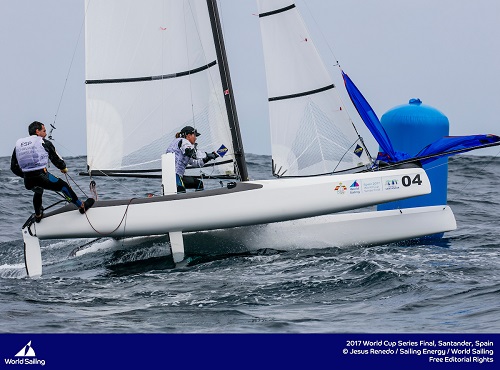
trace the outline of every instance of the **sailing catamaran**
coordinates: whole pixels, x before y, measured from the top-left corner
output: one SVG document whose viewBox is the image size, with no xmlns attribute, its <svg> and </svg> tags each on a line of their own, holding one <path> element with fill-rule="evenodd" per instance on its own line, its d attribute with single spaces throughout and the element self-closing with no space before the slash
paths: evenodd
<svg viewBox="0 0 500 370">
<path fill-rule="evenodd" d="M 425 171 L 417 166 L 381 170 L 373 166 L 373 161 L 331 84 L 312 43 L 304 43 L 306 50 L 299 50 L 275 32 L 278 39 L 263 48 L 269 49 L 284 41 L 296 63 L 308 63 L 308 71 L 315 70 L 313 78 L 287 78 L 288 70 L 279 60 L 270 66 L 266 58 L 273 144 L 274 180 L 248 181 L 248 176 L 216 0 L 106 0 L 96 1 L 86 0 L 86 49 L 87 169 L 89 175 L 149 177 L 157 176 L 162 162 L 164 196 L 98 201 L 83 218 L 72 204 L 46 213 L 41 223 L 28 222 L 22 227 L 28 276 L 42 275 L 42 264 L 39 240 L 106 236 L 115 238 L 164 234 L 169 233 L 175 262 L 184 259 L 182 232 L 222 229 L 300 219 L 348 210 L 429 193 L 431 186 Z M 220 158 L 202 170 L 201 176 L 237 180 L 222 188 L 176 195 L 171 185 L 175 176 L 170 157 L 161 155 L 178 130 L 187 124 L 201 132 L 198 150 L 210 152 L 219 147 Z M 260 1 L 260 19 L 277 19 L 285 14 L 287 26 L 296 27 L 297 14 L 291 1 L 279 1 L 282 7 L 275 9 L 276 2 Z M 270 33 L 276 24 L 270 24 Z M 276 135 L 281 130 L 287 134 Z"/>
</svg>

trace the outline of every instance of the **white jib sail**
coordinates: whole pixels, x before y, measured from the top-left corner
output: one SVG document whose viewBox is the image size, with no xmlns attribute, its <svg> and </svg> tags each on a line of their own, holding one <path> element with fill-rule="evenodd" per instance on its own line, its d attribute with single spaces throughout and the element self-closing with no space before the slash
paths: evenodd
<svg viewBox="0 0 500 370">
<path fill-rule="evenodd" d="M 302 18 L 292 0 L 257 0 L 258 6 L 266 72 L 269 103 L 272 155 L 277 174 L 287 176 L 304 176 L 328 173 L 355 168 L 370 163 L 365 150 L 360 142 L 351 120 L 308 32 Z"/>
<path fill-rule="evenodd" d="M 135 170 L 160 168 L 160 158 L 181 128 L 187 125 L 195 127 L 201 134 L 197 141 L 199 153 L 216 151 L 222 145 L 228 148 L 227 154 L 216 162 L 234 159 L 234 153 L 225 105 L 221 80 L 206 0 L 86 0 L 86 26 L 85 31 L 86 71 L 87 148 L 89 170 Z M 210 175 L 232 175 L 234 171 L 233 163 L 203 169 L 204 173 Z"/>
</svg>

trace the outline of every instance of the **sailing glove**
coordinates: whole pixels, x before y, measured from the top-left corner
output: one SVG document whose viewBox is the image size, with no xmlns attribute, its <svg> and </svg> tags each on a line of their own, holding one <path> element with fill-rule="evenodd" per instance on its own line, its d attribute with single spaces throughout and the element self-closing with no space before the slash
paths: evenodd
<svg viewBox="0 0 500 370">
<path fill-rule="evenodd" d="M 190 158 L 194 158 L 195 160 L 196 156 L 196 149 L 192 148 L 186 148 L 185 151 L 184 155 Z"/>
<path fill-rule="evenodd" d="M 203 159 L 204 163 L 207 163 L 208 161 L 216 159 L 218 156 L 218 154 L 214 152 L 210 152 L 212 153 L 206 153 L 206 157 Z"/>
</svg>

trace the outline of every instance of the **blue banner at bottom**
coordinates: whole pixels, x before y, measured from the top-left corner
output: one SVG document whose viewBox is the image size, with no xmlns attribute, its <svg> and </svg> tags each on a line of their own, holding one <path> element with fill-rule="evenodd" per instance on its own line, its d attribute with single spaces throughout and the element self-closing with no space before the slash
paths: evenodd
<svg viewBox="0 0 500 370">
<path fill-rule="evenodd" d="M 220 369 L 257 368 L 296 368 L 303 367 L 311 369 L 324 368 L 343 369 L 362 366 L 394 368 L 403 366 L 407 369 L 421 369 L 425 366 L 437 369 L 452 368 L 499 368 L 494 347 L 500 339 L 500 334 L 0 334 L 0 369 L 98 369 L 123 367 L 148 369 L 178 366 L 191 368 L 201 366 Z"/>
</svg>

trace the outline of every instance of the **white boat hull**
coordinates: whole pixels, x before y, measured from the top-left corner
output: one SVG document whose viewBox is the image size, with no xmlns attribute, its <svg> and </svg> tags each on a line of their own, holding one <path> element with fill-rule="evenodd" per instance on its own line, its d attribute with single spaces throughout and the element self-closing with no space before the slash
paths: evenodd
<svg viewBox="0 0 500 370">
<path fill-rule="evenodd" d="M 422 169 L 412 168 L 387 171 L 305 178 L 268 180 L 239 183 L 232 189 L 207 190 L 199 192 L 117 202 L 109 201 L 99 201 L 83 217 L 72 204 L 47 214 L 40 223 L 32 224 L 29 228 L 30 234 L 42 239 L 100 237 L 105 236 L 119 238 L 123 237 L 162 234 L 174 231 L 190 232 L 270 223 L 329 214 L 429 193 L 431 188 L 427 175 Z"/>
<path fill-rule="evenodd" d="M 314 217 L 270 224 L 199 232 L 185 235 L 185 245 L 187 253 L 213 253 L 213 251 L 202 249 L 200 239 L 207 240 L 212 240 L 211 245 L 227 252 L 238 252 L 269 248 L 278 250 L 315 249 L 334 247 L 345 247 L 378 245 L 425 237 L 454 230 L 458 227 L 453 212 L 449 206 L 441 205 L 392 210 L 347 213 Z"/>
</svg>

